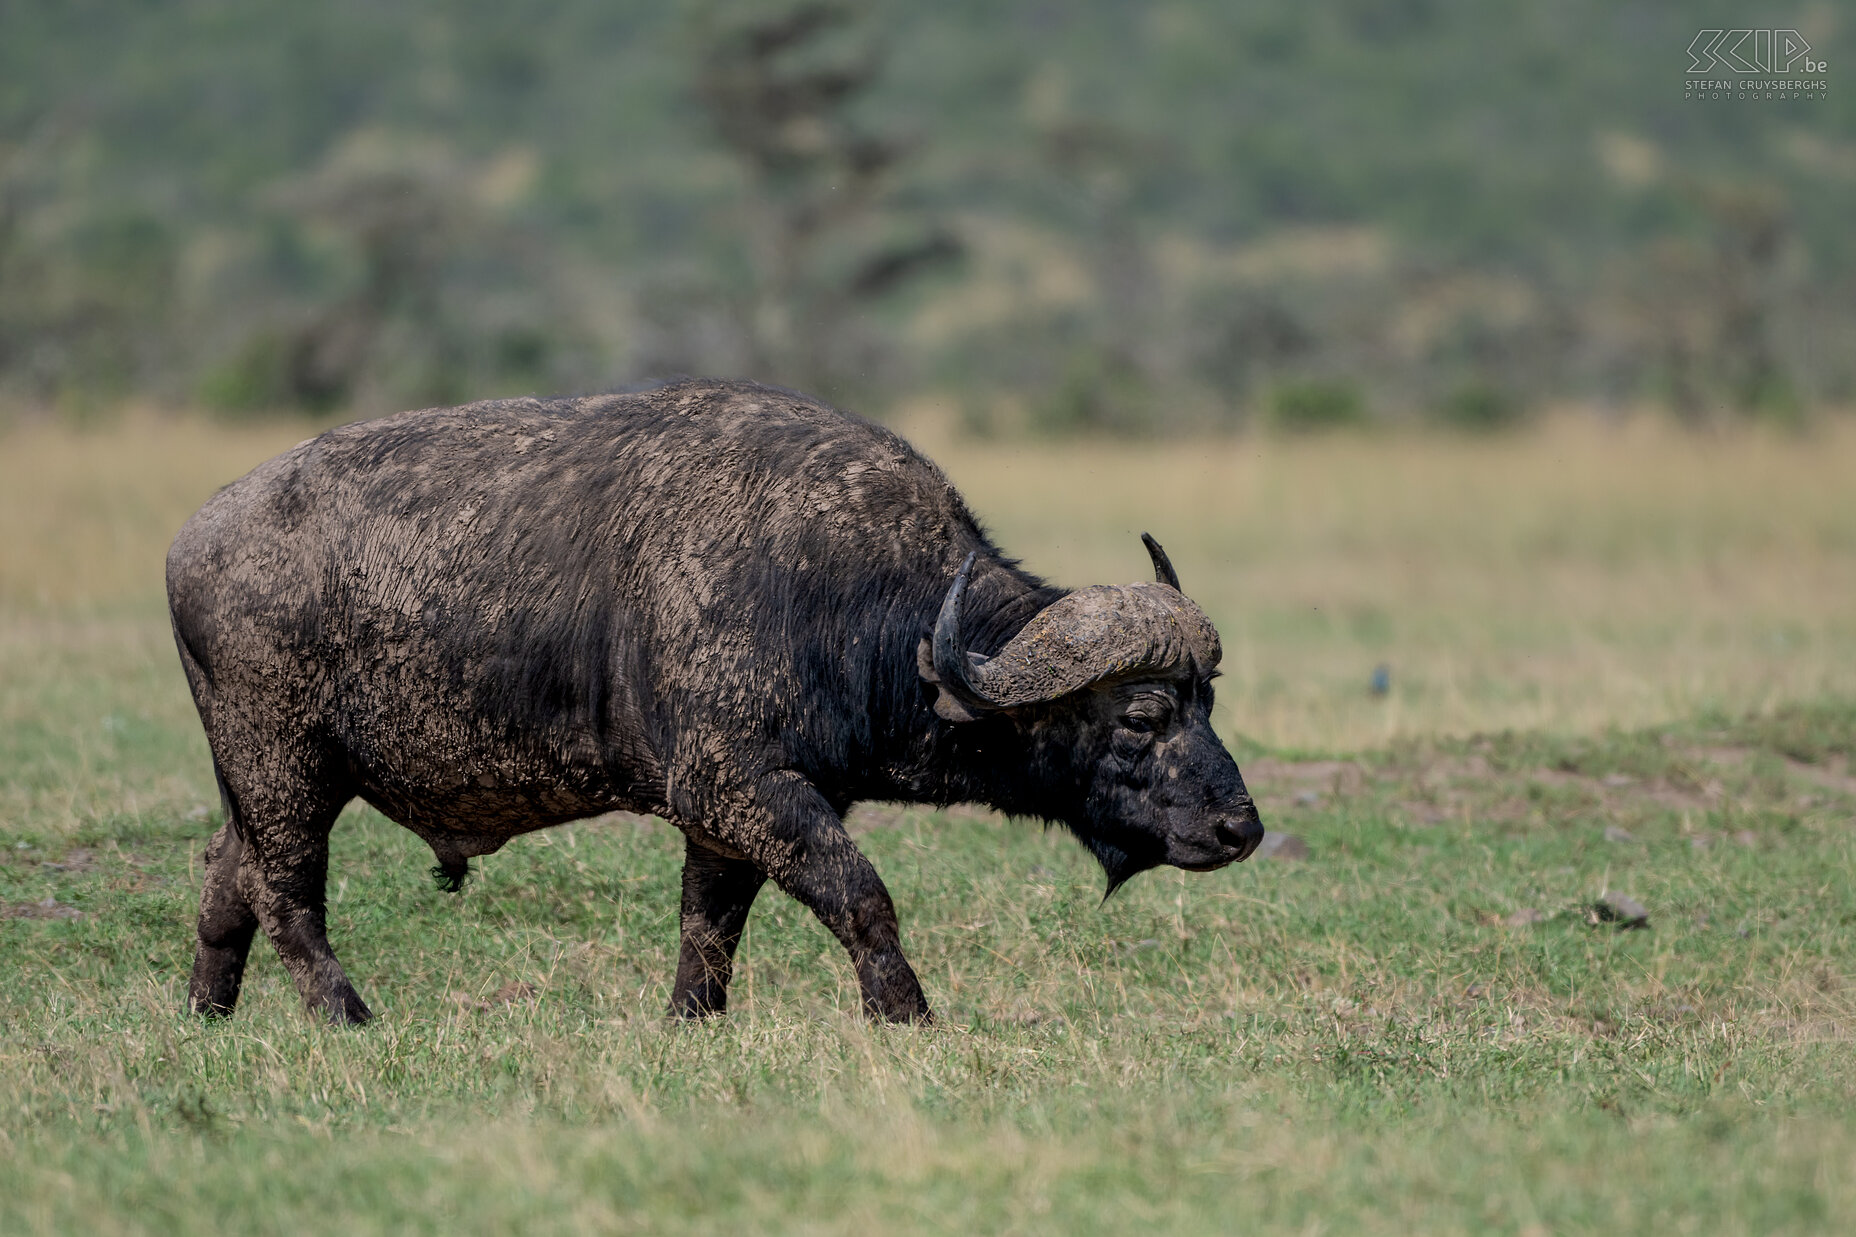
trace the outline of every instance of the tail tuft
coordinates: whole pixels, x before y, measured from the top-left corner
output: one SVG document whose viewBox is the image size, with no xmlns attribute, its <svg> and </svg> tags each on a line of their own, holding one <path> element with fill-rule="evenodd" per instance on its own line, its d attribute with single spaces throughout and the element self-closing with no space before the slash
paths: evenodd
<svg viewBox="0 0 1856 1237">
<path fill-rule="evenodd" d="M 462 890 L 470 871 L 468 860 L 460 859 L 436 864 L 429 871 L 439 891 L 457 894 Z"/>
</svg>

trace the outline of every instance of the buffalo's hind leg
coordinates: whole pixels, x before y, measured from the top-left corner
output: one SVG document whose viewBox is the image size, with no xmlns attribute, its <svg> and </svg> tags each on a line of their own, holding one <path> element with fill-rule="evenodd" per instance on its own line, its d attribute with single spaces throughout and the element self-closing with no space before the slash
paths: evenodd
<svg viewBox="0 0 1856 1237">
<path fill-rule="evenodd" d="M 189 988 L 188 1008 L 191 1013 L 216 1016 L 230 1016 L 236 1005 L 249 952 L 259 922 L 239 887 L 243 846 L 234 825 L 228 820 L 211 839 L 205 851 L 204 886 L 198 924 L 198 942 Z"/>
<path fill-rule="evenodd" d="M 679 961 L 671 999 L 672 1016 L 698 1018 L 725 1012 L 734 956 L 755 896 L 767 878 L 751 861 L 729 858 L 689 839 L 683 873 Z"/>
<path fill-rule="evenodd" d="M 245 762 L 223 762 L 230 832 L 235 830 L 240 848 L 235 892 L 271 942 L 292 977 L 306 1006 L 335 1024 L 360 1024 L 372 1016 L 337 961 L 327 936 L 325 893 L 331 828 L 350 795 L 343 779 L 322 775 L 321 760 L 309 767 L 295 760 L 270 758 L 261 749 L 245 748 L 251 759 Z M 209 883 L 201 914 L 204 926 L 215 886 Z"/>
</svg>

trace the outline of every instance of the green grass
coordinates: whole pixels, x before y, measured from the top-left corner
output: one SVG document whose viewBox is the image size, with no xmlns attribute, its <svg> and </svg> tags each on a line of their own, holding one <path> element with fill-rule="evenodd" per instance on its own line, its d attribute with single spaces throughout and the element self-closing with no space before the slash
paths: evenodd
<svg viewBox="0 0 1856 1237">
<path fill-rule="evenodd" d="M 897 898 L 907 947 L 941 1019 L 931 1030 L 867 1027 L 842 950 L 805 913 L 772 891 L 754 911 L 728 1019 L 688 1028 L 662 1017 L 673 960 L 679 838 L 662 823 L 602 820 L 531 836 L 482 861 L 462 895 L 437 893 L 415 838 L 358 808 L 337 827 L 331 886 L 335 946 L 379 1019 L 356 1033 L 312 1024 L 267 944 L 258 942 L 238 1016 L 217 1024 L 180 1016 L 204 843 L 219 819 L 209 765 L 157 597 L 165 540 L 212 488 L 303 435 L 301 426 L 215 427 L 137 417 L 92 433 L 27 428 L 0 439 L 0 1233 L 258 1231 L 1024 1232 L 1839 1232 L 1856 1226 L 1856 632 L 1851 616 L 1855 430 L 1839 423 L 1810 440 L 1567 426 L 1471 442 L 1307 437 L 1159 447 L 931 445 L 1007 547 L 1066 583 L 1136 578 L 1141 528 L 1155 530 L 1226 636 L 1218 717 L 1273 828 L 1305 839 L 1311 853 L 1198 876 L 1152 872 L 1100 905 L 1101 873 L 1066 836 L 980 814 L 866 809 L 851 824 Z M 1589 904 L 1613 890 L 1649 907 L 1648 932 L 1589 924 Z M 1393 666 L 1389 696 L 1365 691 L 1378 661 Z"/>
<path fill-rule="evenodd" d="M 866 1027 L 841 950 L 802 910 L 773 892 L 756 908 L 728 1019 L 690 1028 L 662 1018 L 673 961 L 678 837 L 662 823 L 610 819 L 527 837 L 485 860 L 461 896 L 434 891 L 418 840 L 359 808 L 337 827 L 331 885 L 334 940 L 379 1020 L 355 1033 L 310 1024 L 268 946 L 258 944 L 239 1015 L 216 1024 L 179 1016 L 204 842 L 217 821 L 202 744 L 151 625 L 100 620 L 62 653 L 48 640 L 32 666 L 11 659 L 0 738 L 0 907 L 0 971 L 0 1232 L 183 1232 L 199 1227 L 373 1231 L 1023 1231 L 1836 1231 L 1856 1215 L 1856 975 L 1855 702 L 1830 702 L 1595 736 L 1417 740 L 1320 764 L 1245 752 L 1270 825 L 1306 839 L 1309 859 L 1264 861 L 1209 876 L 1150 873 L 1103 906 L 1094 863 L 1062 834 L 974 813 L 864 812 L 854 826 L 896 895 L 908 946 L 942 1019 L 929 1031 Z M 1609 888 L 1651 908 L 1648 932 L 1590 925 L 1584 908 Z"/>
</svg>

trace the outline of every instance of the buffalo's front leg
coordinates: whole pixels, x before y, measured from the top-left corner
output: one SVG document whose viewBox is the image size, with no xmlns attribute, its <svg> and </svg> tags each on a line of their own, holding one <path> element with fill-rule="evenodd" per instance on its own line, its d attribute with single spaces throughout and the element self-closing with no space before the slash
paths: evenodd
<svg viewBox="0 0 1856 1237">
<path fill-rule="evenodd" d="M 681 937 L 678 967 L 670 1003 L 673 1016 L 697 1018 L 725 1012 L 734 956 L 755 896 L 767 877 L 750 861 L 728 858 L 690 839 L 686 844 L 681 911 Z"/>
<path fill-rule="evenodd" d="M 726 838 L 772 878 L 781 889 L 811 910 L 847 949 L 859 980 L 864 1009 L 873 1019 L 896 1022 L 924 1022 L 930 1019 L 929 1007 L 916 976 L 901 950 L 896 912 L 882 880 L 846 832 L 839 817 L 815 787 L 801 775 L 786 770 L 770 773 L 753 782 L 746 818 L 732 821 Z"/>
</svg>

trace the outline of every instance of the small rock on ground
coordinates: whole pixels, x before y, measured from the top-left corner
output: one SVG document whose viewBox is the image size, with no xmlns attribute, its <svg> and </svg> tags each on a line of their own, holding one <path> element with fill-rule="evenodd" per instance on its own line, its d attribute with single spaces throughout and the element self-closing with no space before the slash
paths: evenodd
<svg viewBox="0 0 1856 1237">
<path fill-rule="evenodd" d="M 1648 928 L 1648 911 L 1642 904 L 1622 894 L 1607 892 L 1591 905 L 1588 912 L 1591 923 L 1613 923 L 1620 929 Z"/>
<path fill-rule="evenodd" d="M 1269 858 L 1291 860 L 1308 859 L 1311 853 L 1308 844 L 1298 836 L 1284 832 L 1268 831 L 1255 852 L 1255 858 L 1262 859 Z"/>
<path fill-rule="evenodd" d="M 1543 922 L 1549 918 L 1546 913 L 1536 908 L 1524 908 L 1507 915 L 1503 920 L 1504 924 L 1511 927 L 1521 927 Z"/>
</svg>

